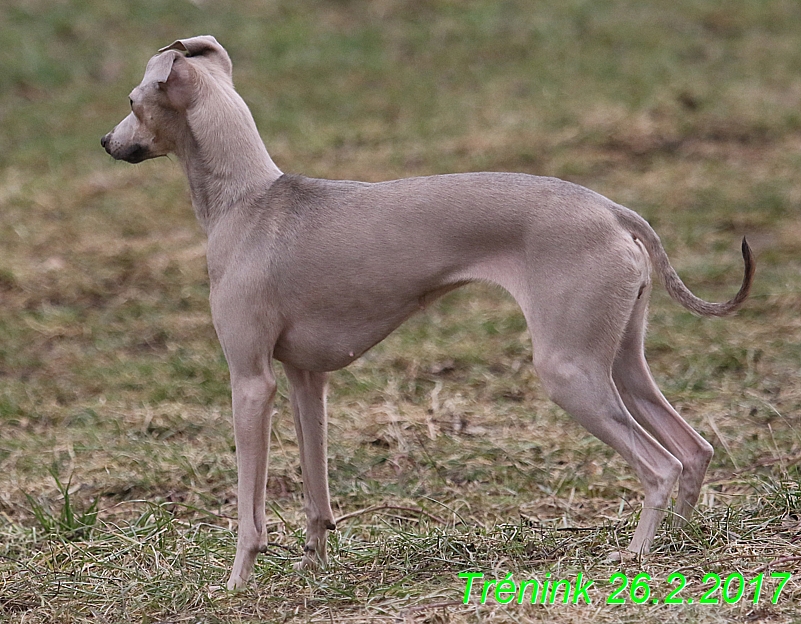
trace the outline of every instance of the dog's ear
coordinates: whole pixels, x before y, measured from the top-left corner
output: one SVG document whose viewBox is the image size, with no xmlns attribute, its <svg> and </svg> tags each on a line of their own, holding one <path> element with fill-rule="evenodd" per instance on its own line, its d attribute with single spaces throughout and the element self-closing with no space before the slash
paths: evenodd
<svg viewBox="0 0 801 624">
<path fill-rule="evenodd" d="M 147 84 L 155 82 L 161 84 L 166 83 L 172 72 L 174 64 L 177 58 L 182 57 L 182 55 L 176 52 L 166 54 L 160 53 L 152 57 L 148 63 L 145 72 L 143 80 L 143 84 Z"/>
<path fill-rule="evenodd" d="M 143 84 L 156 84 L 159 88 L 165 91 L 172 105 L 179 109 L 186 110 L 192 103 L 196 86 L 195 71 L 180 52 L 173 50 L 158 54 L 151 58 L 146 69 Z"/>
<path fill-rule="evenodd" d="M 201 56 L 218 65 L 225 73 L 229 78 L 232 77 L 232 63 L 228 54 L 225 50 L 213 36 L 206 35 L 177 40 L 171 44 L 159 50 L 159 52 L 165 52 L 169 50 L 178 50 L 186 53 L 190 57 Z"/>
</svg>

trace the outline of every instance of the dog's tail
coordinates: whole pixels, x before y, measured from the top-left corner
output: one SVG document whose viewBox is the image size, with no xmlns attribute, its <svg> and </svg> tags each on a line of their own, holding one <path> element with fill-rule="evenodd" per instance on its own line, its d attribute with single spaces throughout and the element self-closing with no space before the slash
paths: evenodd
<svg viewBox="0 0 801 624">
<path fill-rule="evenodd" d="M 648 222 L 635 212 L 621 206 L 614 205 L 613 212 L 621 224 L 635 237 L 640 240 L 648 253 L 657 274 L 671 297 L 694 314 L 705 316 L 724 316 L 735 312 L 748 297 L 753 280 L 755 269 L 755 261 L 752 252 L 744 236 L 742 242 L 742 252 L 744 263 L 744 276 L 740 289 L 732 299 L 723 303 L 712 303 L 695 296 L 682 281 L 670 263 L 660 239 Z"/>
</svg>

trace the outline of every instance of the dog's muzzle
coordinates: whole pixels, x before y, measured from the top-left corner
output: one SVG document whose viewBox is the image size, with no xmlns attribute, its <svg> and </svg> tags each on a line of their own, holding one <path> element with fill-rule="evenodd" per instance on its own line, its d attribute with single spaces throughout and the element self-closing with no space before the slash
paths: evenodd
<svg viewBox="0 0 801 624">
<path fill-rule="evenodd" d="M 122 160 L 134 164 L 141 162 L 149 158 L 148 150 L 143 146 L 139 144 L 134 144 L 121 151 L 113 150 L 110 137 L 112 133 L 108 133 L 101 138 L 101 145 L 107 153 L 117 160 Z"/>
</svg>

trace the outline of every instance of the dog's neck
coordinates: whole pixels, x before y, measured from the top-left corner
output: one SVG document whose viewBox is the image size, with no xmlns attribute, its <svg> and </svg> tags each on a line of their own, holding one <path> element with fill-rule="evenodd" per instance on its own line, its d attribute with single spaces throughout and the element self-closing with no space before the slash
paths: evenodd
<svg viewBox="0 0 801 624">
<path fill-rule="evenodd" d="M 187 112 L 188 132 L 177 154 L 188 176 L 192 202 L 197 218 L 207 234 L 227 214 L 241 205 L 245 198 L 260 194 L 282 175 L 265 148 L 248 107 L 232 87 L 208 89 L 200 102 Z"/>
</svg>

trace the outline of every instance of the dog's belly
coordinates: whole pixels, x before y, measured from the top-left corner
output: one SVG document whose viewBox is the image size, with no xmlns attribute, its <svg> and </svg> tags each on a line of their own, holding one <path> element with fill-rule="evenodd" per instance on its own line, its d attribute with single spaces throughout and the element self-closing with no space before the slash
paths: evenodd
<svg viewBox="0 0 801 624">
<path fill-rule="evenodd" d="M 389 335 L 413 314 L 438 297 L 463 283 L 455 283 L 425 292 L 416 297 L 392 300 L 378 299 L 371 306 L 360 306 L 356 301 L 342 307 L 332 306 L 298 316 L 281 334 L 274 347 L 274 357 L 299 369 L 317 371 L 333 371 L 345 367 Z"/>
<path fill-rule="evenodd" d="M 276 343 L 274 351 L 275 358 L 302 370 L 317 371 L 334 371 L 345 367 L 383 339 L 401 323 L 397 323 L 385 331 L 379 332 L 372 332 L 368 335 L 352 332 L 348 335 L 344 335 L 342 325 L 336 328 L 310 325 L 304 328 L 291 331 Z"/>
</svg>

